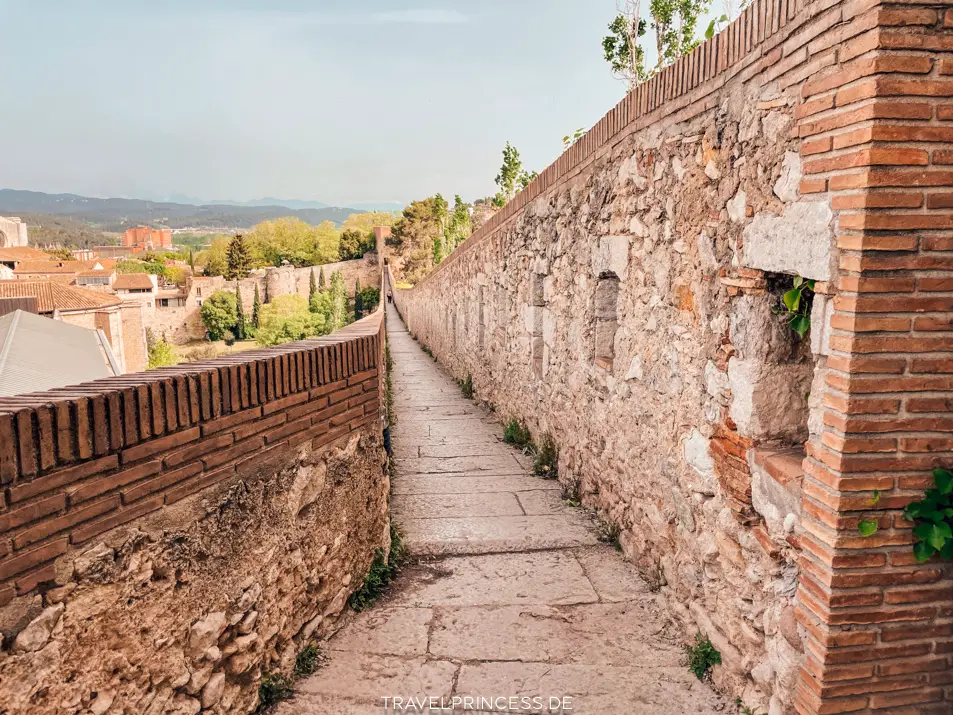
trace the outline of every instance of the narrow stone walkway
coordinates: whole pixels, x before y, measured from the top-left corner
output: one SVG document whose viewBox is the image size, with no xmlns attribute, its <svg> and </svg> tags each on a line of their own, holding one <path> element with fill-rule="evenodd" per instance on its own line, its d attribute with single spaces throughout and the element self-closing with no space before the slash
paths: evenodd
<svg viewBox="0 0 953 715">
<path fill-rule="evenodd" d="M 358 715 L 387 712 L 448 713 L 452 710 L 429 709 L 421 699 L 484 698 L 492 702 L 451 712 L 570 713 L 588 715 L 656 715 L 725 712 L 725 703 L 687 670 L 679 630 L 665 619 L 662 604 L 615 549 L 599 543 L 585 512 L 562 504 L 558 483 L 533 476 L 530 460 L 502 441 L 502 427 L 496 418 L 463 397 L 458 386 L 412 339 L 392 306 L 387 306 L 387 334 L 395 366 L 393 380 L 398 421 L 392 430 L 394 461 L 392 511 L 418 564 L 405 568 L 392 592 L 321 646 L 329 660 L 316 674 L 297 684 L 297 696 L 277 709 L 281 715 L 325 714 Z M 401 709 L 384 710 L 385 698 L 402 698 Z"/>
</svg>

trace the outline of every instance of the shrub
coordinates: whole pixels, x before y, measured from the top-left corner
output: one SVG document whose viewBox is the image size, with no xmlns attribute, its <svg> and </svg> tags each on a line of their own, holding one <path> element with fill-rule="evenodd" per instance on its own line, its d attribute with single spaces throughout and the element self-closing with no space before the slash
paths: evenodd
<svg viewBox="0 0 953 715">
<path fill-rule="evenodd" d="M 374 604 L 397 574 L 406 558 L 406 551 L 399 528 L 392 520 L 390 529 L 391 539 L 390 551 L 386 555 L 383 549 L 378 549 L 375 553 L 370 569 L 360 589 L 354 592 L 349 599 L 349 605 L 356 611 L 360 612 Z"/>
<path fill-rule="evenodd" d="M 935 488 L 927 490 L 922 500 L 909 504 L 904 511 L 904 518 L 915 523 L 914 533 L 919 540 L 914 546 L 915 559 L 919 562 L 925 562 L 937 553 L 943 559 L 953 559 L 953 504 L 953 473 L 945 469 L 937 468 L 933 473 Z"/>
<path fill-rule="evenodd" d="M 200 311 L 202 321 L 207 331 L 210 340 L 215 341 L 225 338 L 227 332 L 234 330 L 237 322 L 237 300 L 235 292 L 224 290 L 217 290 L 203 302 Z"/>
<path fill-rule="evenodd" d="M 691 646 L 686 646 L 686 651 L 688 658 L 688 667 L 696 676 L 700 680 L 705 679 L 713 665 L 720 665 L 722 661 L 720 653 L 714 647 L 709 639 L 698 632 L 695 638 L 695 645 Z"/>
<path fill-rule="evenodd" d="M 521 447 L 531 444 L 532 438 L 531 434 L 524 422 L 515 419 L 511 419 L 504 429 L 504 442 Z"/>
<path fill-rule="evenodd" d="M 148 369 L 153 369 L 175 365 L 178 363 L 172 345 L 163 339 L 156 337 L 150 328 L 146 330 L 148 360 Z"/>
<path fill-rule="evenodd" d="M 558 478 L 558 451 L 552 438 L 547 435 L 544 439 L 537 452 L 534 464 L 534 473 L 539 476 L 550 479 L 554 479 Z"/>
<path fill-rule="evenodd" d="M 271 346 L 323 334 L 324 320 L 323 316 L 309 311 L 307 300 L 297 295 L 285 295 L 277 297 L 269 303 L 261 307 L 258 328 L 256 332 L 256 341 L 263 346 Z"/>
<path fill-rule="evenodd" d="M 264 674 L 261 679 L 258 692 L 259 704 L 255 713 L 264 713 L 268 709 L 279 702 L 292 696 L 293 692 L 291 685 L 291 681 L 285 676 L 280 674 Z"/>
<path fill-rule="evenodd" d="M 322 657 L 321 651 L 316 644 L 310 643 L 297 654 L 295 664 L 294 673 L 296 677 L 308 676 L 314 673 L 321 661 Z"/>
<path fill-rule="evenodd" d="M 472 375 L 468 373 L 465 379 L 460 382 L 461 393 L 464 397 L 468 399 L 472 399 L 474 392 L 473 384 Z"/>
</svg>

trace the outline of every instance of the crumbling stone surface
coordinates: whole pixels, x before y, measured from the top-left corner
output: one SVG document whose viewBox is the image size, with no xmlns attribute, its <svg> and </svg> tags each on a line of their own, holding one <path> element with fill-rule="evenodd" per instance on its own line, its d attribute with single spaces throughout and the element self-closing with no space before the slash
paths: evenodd
<svg viewBox="0 0 953 715">
<path fill-rule="evenodd" d="M 409 330 L 460 378 L 470 374 L 478 397 L 494 405 L 501 417 L 526 420 L 537 439 L 550 433 L 559 447 L 559 479 L 621 529 L 620 542 L 630 560 L 664 574 L 663 594 L 690 639 L 700 629 L 721 649 L 725 664 L 714 669 L 715 682 L 760 712 L 790 706 L 801 654 L 781 632 L 780 617 L 793 602 L 797 573 L 796 534 L 777 530 L 772 538 L 753 502 L 748 453 L 757 444 L 793 445 L 803 441 L 820 408 L 819 397 L 808 400 L 816 365 L 808 340 L 793 335 L 779 300 L 795 275 L 824 280 L 830 273 L 833 216 L 829 204 L 796 195 L 801 170 L 794 124 L 795 90 L 738 85 L 723 92 L 719 105 L 683 122 L 661 122 L 631 134 L 596 154 L 586 168 L 540 195 L 498 230 L 470 246 L 412 291 L 393 291 Z M 612 312 L 597 287 L 609 274 L 619 278 L 613 337 L 605 334 Z"/>
<path fill-rule="evenodd" d="M 315 453 L 305 444 L 277 470 L 273 467 L 199 494 L 130 527 L 112 530 L 67 563 L 57 563 L 61 583 L 41 595 L 18 598 L 0 610 L 0 623 L 6 644 L 0 654 L 0 712 L 15 714 L 135 713 L 143 715 L 252 712 L 256 706 L 262 673 L 290 673 L 296 654 L 312 638 L 325 637 L 339 628 L 348 595 L 362 583 L 376 549 L 388 547 L 388 487 L 380 437 L 373 428 L 346 436 Z"/>
</svg>

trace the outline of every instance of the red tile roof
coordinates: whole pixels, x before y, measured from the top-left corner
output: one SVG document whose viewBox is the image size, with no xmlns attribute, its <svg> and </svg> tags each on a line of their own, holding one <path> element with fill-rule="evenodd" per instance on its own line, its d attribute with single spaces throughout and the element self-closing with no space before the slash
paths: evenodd
<svg viewBox="0 0 953 715">
<path fill-rule="evenodd" d="M 122 301 L 117 297 L 104 293 L 66 285 L 50 281 L 8 280 L 0 280 L 0 298 L 21 297 L 33 296 L 37 298 L 37 310 L 41 313 L 50 313 L 56 310 L 68 312 L 94 310 L 121 305 Z"/>
<path fill-rule="evenodd" d="M 113 281 L 112 288 L 115 290 L 145 289 L 150 290 L 154 288 L 150 275 L 146 273 L 133 273 L 129 274 L 121 274 Z"/>
</svg>

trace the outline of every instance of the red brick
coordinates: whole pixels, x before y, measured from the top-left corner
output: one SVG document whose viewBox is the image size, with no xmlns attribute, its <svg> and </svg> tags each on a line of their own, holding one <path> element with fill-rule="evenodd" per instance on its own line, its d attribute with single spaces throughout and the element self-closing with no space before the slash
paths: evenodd
<svg viewBox="0 0 953 715">
<path fill-rule="evenodd" d="M 292 422 L 289 422 L 266 433 L 264 436 L 266 443 L 272 444 L 311 427 L 311 416 L 306 416 Z"/>
<path fill-rule="evenodd" d="M 268 402 L 262 406 L 262 415 L 266 416 L 293 406 L 306 402 L 309 398 L 309 392 L 301 392 L 284 397 L 280 399 Z"/>
<path fill-rule="evenodd" d="M 0 580 L 5 580 L 53 559 L 66 552 L 68 545 L 68 539 L 64 538 L 49 542 L 37 548 L 22 552 L 11 558 L 0 561 Z"/>
<path fill-rule="evenodd" d="M 11 530 L 62 510 L 66 508 L 66 494 L 59 493 L 34 502 L 30 504 L 0 514 L 0 533 Z"/>
<path fill-rule="evenodd" d="M 17 594 L 21 596 L 30 593 L 41 584 L 54 581 L 57 576 L 56 568 L 53 563 L 48 563 L 32 571 L 26 573 L 15 579 L 15 585 Z"/>
<path fill-rule="evenodd" d="M 70 538 L 72 544 L 81 544 L 100 534 L 145 515 L 161 507 L 163 503 L 162 495 L 139 502 L 132 506 L 115 511 L 103 518 L 83 524 L 72 531 Z"/>
<path fill-rule="evenodd" d="M 882 709 L 889 708 L 894 710 L 897 706 L 943 701 L 943 690 L 938 688 L 926 689 L 921 687 L 912 690 L 893 693 L 874 694 L 870 698 L 870 707 L 874 709 Z"/>
<path fill-rule="evenodd" d="M 144 458 L 152 456 L 199 439 L 200 435 L 200 428 L 196 426 L 166 436 L 140 443 L 121 452 L 121 458 L 124 465 Z"/>
<path fill-rule="evenodd" d="M 256 407 L 227 415 L 205 423 L 201 427 L 203 437 L 204 436 L 232 428 L 257 419 L 261 417 L 261 407 Z"/>
<path fill-rule="evenodd" d="M 885 595 L 885 603 L 892 604 L 921 603 L 934 601 L 941 602 L 949 599 L 953 589 L 949 586 L 944 587 L 909 589 L 888 589 Z"/>
<path fill-rule="evenodd" d="M 113 510 L 119 506 L 119 496 L 118 495 L 78 508 L 74 508 L 56 518 L 42 521 L 34 526 L 23 531 L 14 538 L 15 548 L 20 549 L 60 532 Z"/>
<path fill-rule="evenodd" d="M 229 433 L 210 437 L 206 437 L 193 444 L 164 456 L 162 461 L 166 468 L 174 468 L 193 461 L 211 452 L 225 448 L 234 441 L 233 435 Z M 236 432 L 245 428 L 238 428 Z"/>
<path fill-rule="evenodd" d="M 178 469 L 166 471 L 158 477 L 142 482 L 122 491 L 122 500 L 124 504 L 130 504 L 141 498 L 149 495 L 196 475 L 202 471 L 202 464 L 197 462 Z"/>
<path fill-rule="evenodd" d="M 206 469 L 212 469 L 232 460 L 249 452 L 260 448 L 264 446 L 264 438 L 261 436 L 255 436 L 234 444 L 204 457 L 202 461 Z"/>
<path fill-rule="evenodd" d="M 133 467 L 105 477 L 87 482 L 69 492 L 69 500 L 71 506 L 99 496 L 111 490 L 157 473 L 161 470 L 161 462 L 154 460 Z"/>
<path fill-rule="evenodd" d="M 235 468 L 233 464 L 232 465 L 205 473 L 193 479 L 189 479 L 172 488 L 165 492 L 164 497 L 166 504 L 172 504 L 188 496 L 213 485 L 227 478 L 235 475 Z M 160 501 L 163 495 L 159 495 Z"/>
</svg>

